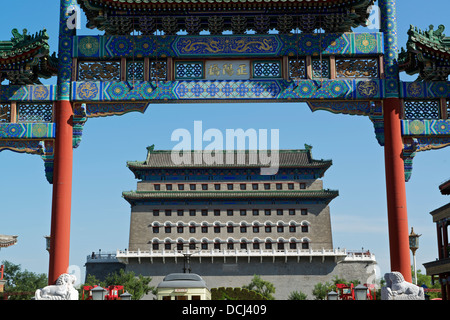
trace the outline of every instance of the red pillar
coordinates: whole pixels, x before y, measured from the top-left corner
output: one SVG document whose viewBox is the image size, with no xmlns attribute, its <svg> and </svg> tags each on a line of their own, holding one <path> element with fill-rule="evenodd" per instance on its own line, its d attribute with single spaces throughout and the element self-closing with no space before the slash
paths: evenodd
<svg viewBox="0 0 450 320">
<path fill-rule="evenodd" d="M 386 183 L 388 215 L 391 267 L 391 271 L 396 271 L 401 272 L 407 282 L 412 282 L 409 240 L 407 209 L 404 166 L 404 162 L 402 157 L 403 143 L 401 133 L 401 103 L 399 98 L 386 98 L 383 103 L 384 113 L 385 139 L 385 157 Z"/>
<path fill-rule="evenodd" d="M 72 146 L 73 132 L 73 113 L 72 106 L 70 101 L 58 101 L 55 110 L 56 134 L 54 156 L 53 193 L 50 250 L 49 270 L 48 283 L 54 284 L 60 275 L 68 272 L 69 262 L 70 236 L 71 205 L 73 150 Z"/>
</svg>

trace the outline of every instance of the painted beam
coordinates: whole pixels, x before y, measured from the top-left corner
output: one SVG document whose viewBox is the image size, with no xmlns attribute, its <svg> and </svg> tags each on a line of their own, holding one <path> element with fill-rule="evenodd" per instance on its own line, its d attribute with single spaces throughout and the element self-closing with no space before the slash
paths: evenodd
<svg viewBox="0 0 450 320">
<path fill-rule="evenodd" d="M 210 102 L 212 100 L 232 102 L 238 102 L 254 100 L 269 100 L 281 102 L 312 100 L 334 99 L 365 100 L 370 99 L 379 100 L 383 98 L 383 81 L 378 79 L 368 80 L 305 80 L 291 81 L 279 79 L 280 80 L 246 80 L 242 81 L 228 80 L 215 81 L 201 80 L 149 82 L 141 81 L 106 82 L 96 81 L 80 81 L 72 83 L 72 100 L 76 102 L 100 102 L 121 101 L 125 102 L 138 101 L 151 101 L 157 103 L 185 102 L 202 100 Z"/>
<path fill-rule="evenodd" d="M 56 101 L 57 87 L 56 85 L 0 85 L 0 101 L 30 101 L 43 102 Z"/>
<path fill-rule="evenodd" d="M 0 123 L 0 140 L 3 139 L 55 139 L 55 127 L 56 127 L 54 123 Z"/>
<path fill-rule="evenodd" d="M 320 34 L 295 34 L 281 35 L 277 34 L 259 35 L 202 35 L 192 36 L 188 35 L 166 36 L 77 36 L 73 38 L 73 58 L 93 59 L 136 58 L 146 57 L 153 58 L 161 58 L 170 57 L 177 58 L 238 57 L 242 56 L 247 58 L 260 57 L 288 56 L 303 55 L 347 55 L 379 55 L 384 53 L 383 33 L 346 33 L 340 34 L 326 33 Z"/>
<path fill-rule="evenodd" d="M 450 139 L 450 119 L 446 120 L 440 119 L 436 120 L 401 120 L 402 128 L 402 135 L 405 136 L 415 137 L 424 136 L 448 136 Z"/>
<path fill-rule="evenodd" d="M 417 81 L 413 82 L 400 82 L 400 97 L 404 99 L 436 99 L 443 98 L 450 99 L 450 82 L 438 81 Z"/>
<path fill-rule="evenodd" d="M 89 101 L 144 100 L 163 100 L 157 102 L 166 102 L 170 100 L 190 100 L 195 98 L 206 99 L 279 99 L 330 99 L 382 99 L 384 95 L 382 88 L 386 87 L 385 80 L 374 79 L 368 80 L 361 79 L 357 80 L 350 79 L 330 80 L 278 80 L 208 81 L 204 80 L 190 81 L 162 81 L 157 83 L 153 82 L 135 81 L 133 86 L 132 82 L 119 82 L 107 81 L 87 82 L 81 81 L 73 82 L 71 97 L 72 101 Z M 57 85 L 28 85 L 24 86 L 10 85 L 1 85 L 0 90 L 0 101 L 47 102 L 56 100 Z M 450 99 L 450 82 L 400 82 L 400 99 L 422 99 L 426 100 L 439 99 Z M 204 92 L 210 87 L 209 96 Z M 195 89 L 190 93 L 184 91 L 184 90 Z"/>
</svg>

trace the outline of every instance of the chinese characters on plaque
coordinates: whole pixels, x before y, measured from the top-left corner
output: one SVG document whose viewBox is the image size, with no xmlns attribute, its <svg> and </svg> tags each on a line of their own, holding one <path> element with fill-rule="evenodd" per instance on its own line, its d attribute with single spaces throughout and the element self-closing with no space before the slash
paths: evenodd
<svg viewBox="0 0 450 320">
<path fill-rule="evenodd" d="M 211 60 L 206 62 L 205 67 L 205 79 L 210 80 L 245 80 L 250 79 L 250 60 Z"/>
</svg>

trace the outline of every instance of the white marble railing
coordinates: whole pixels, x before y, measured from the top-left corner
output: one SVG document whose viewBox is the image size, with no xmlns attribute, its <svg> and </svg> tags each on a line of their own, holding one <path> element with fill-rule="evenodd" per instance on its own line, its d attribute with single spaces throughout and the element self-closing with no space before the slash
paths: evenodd
<svg viewBox="0 0 450 320">
<path fill-rule="evenodd" d="M 301 255 L 307 256 L 312 255 L 332 255 L 330 256 L 341 255 L 346 256 L 347 254 L 345 249 L 317 250 L 278 250 L 274 249 L 270 250 L 265 249 L 253 250 L 234 249 L 224 250 L 218 250 L 214 249 L 210 250 L 192 250 L 154 250 L 144 251 L 140 250 L 134 251 L 117 251 L 116 256 L 119 257 L 160 257 L 164 256 L 168 257 L 183 256 L 184 254 L 191 255 L 208 257 L 213 256 L 221 257 L 222 256 L 266 256 L 279 255 L 277 256 L 292 255 L 294 256 Z"/>
<path fill-rule="evenodd" d="M 323 261 L 327 257 L 331 257 L 336 260 L 355 261 L 375 261 L 375 256 L 368 252 L 349 252 L 345 249 L 340 249 L 304 250 L 300 249 L 294 250 L 266 250 L 262 249 L 258 250 L 242 250 L 238 249 L 228 250 L 191 250 L 152 250 L 142 251 L 144 250 L 130 251 L 126 250 L 122 251 L 118 250 L 116 256 L 119 261 L 126 263 L 131 259 L 150 259 L 151 262 L 154 259 L 161 258 L 165 260 L 167 258 L 182 259 L 186 256 L 191 256 L 197 259 L 208 258 L 212 259 L 219 258 L 243 258 L 260 257 L 258 258 L 270 257 L 274 259 L 277 257 L 285 257 L 286 259 L 290 257 L 296 257 L 299 261 L 302 257 L 311 259 L 314 257 L 321 257 Z"/>
</svg>

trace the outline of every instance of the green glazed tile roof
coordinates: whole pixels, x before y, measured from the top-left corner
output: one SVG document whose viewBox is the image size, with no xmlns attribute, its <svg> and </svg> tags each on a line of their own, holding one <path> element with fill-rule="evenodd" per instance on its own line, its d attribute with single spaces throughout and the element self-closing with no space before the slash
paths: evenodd
<svg viewBox="0 0 450 320">
<path fill-rule="evenodd" d="M 50 56 L 50 48 L 48 43 L 49 37 L 45 29 L 34 34 L 29 34 L 25 28 L 21 34 L 16 28 L 11 31 L 13 36 L 10 40 L 0 41 L 0 77 L 7 79 L 13 82 L 12 84 L 31 84 L 40 83 L 39 78 L 49 78 L 57 74 L 58 59 L 55 53 Z"/>
<path fill-rule="evenodd" d="M 232 159 L 227 158 L 227 152 L 221 151 L 223 159 L 223 164 L 212 163 L 212 164 L 205 162 L 206 157 L 204 151 L 188 151 L 188 157 L 192 160 L 185 164 L 176 164 L 172 159 L 172 150 L 153 150 L 153 146 L 148 148 L 147 160 L 143 161 L 131 161 L 127 162 L 127 166 L 131 169 L 170 168 L 253 168 L 270 167 L 270 163 L 265 165 L 258 160 L 262 159 L 256 151 L 235 151 L 231 153 Z M 304 150 L 279 150 L 279 167 L 288 168 L 328 168 L 332 165 L 332 160 L 316 160 L 312 158 L 310 145 Z M 275 158 L 270 158 L 273 164 Z"/>
<path fill-rule="evenodd" d="M 430 26 L 430 30 L 426 31 L 419 30 L 411 26 L 408 32 L 409 35 L 408 46 L 414 47 L 416 50 L 420 50 L 421 48 L 425 48 L 450 55 L 450 37 L 446 37 L 443 33 L 445 29 L 445 26 L 441 25 L 434 31 L 434 26 Z M 418 49 L 418 44 L 423 45 Z"/>
<path fill-rule="evenodd" d="M 399 57 L 399 67 L 400 71 L 404 71 L 410 75 L 418 74 L 418 80 L 431 80 L 446 81 L 450 73 L 450 37 L 446 37 L 444 33 L 446 27 L 442 24 L 437 28 L 430 24 L 429 30 L 421 30 L 416 27 L 411 26 L 408 32 L 409 37 L 406 45 L 406 49 L 402 48 Z"/>
<path fill-rule="evenodd" d="M 128 200 L 162 199 L 186 199 L 184 198 L 193 199 L 198 198 L 207 199 L 228 199 L 251 198 L 283 198 L 306 199 L 332 199 L 338 196 L 339 192 L 335 190 L 322 190 L 300 191 L 273 190 L 271 191 L 131 191 L 122 193 L 123 197 Z"/>
<path fill-rule="evenodd" d="M 46 49 L 48 52 L 49 47 L 48 43 L 49 37 L 45 29 L 39 32 L 34 35 L 29 35 L 25 28 L 22 35 L 17 29 L 12 30 L 13 39 L 5 41 L 0 41 L 0 59 L 6 59 L 11 58 L 17 56 L 24 55 L 31 51 L 41 48 Z"/>
</svg>

